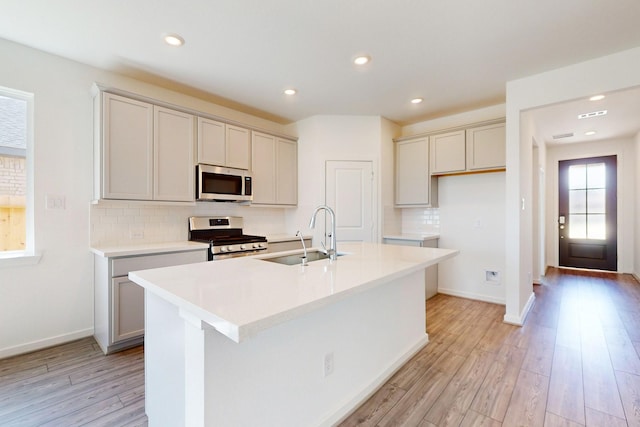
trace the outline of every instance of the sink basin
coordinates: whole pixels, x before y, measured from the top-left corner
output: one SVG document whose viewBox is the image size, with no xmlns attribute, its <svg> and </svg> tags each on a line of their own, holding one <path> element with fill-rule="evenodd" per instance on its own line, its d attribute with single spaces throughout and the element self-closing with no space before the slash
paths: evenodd
<svg viewBox="0 0 640 427">
<path fill-rule="evenodd" d="M 260 258 L 261 260 L 266 261 L 273 262 L 286 265 L 297 265 L 302 264 L 302 259 L 304 252 L 294 253 L 295 254 L 283 255 L 275 256 L 267 258 Z M 328 259 L 329 257 L 328 255 L 320 251 L 316 250 L 308 250 L 307 253 L 307 262 L 311 262 L 319 260 Z M 338 257 L 339 257 L 345 254 L 339 253 L 338 252 Z"/>
</svg>

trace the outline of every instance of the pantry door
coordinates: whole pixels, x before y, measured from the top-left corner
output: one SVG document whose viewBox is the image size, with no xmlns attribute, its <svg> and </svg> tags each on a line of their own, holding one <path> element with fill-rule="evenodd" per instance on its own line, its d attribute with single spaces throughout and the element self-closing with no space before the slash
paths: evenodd
<svg viewBox="0 0 640 427">
<path fill-rule="evenodd" d="M 374 183 L 373 165 L 371 161 L 326 161 L 326 204 L 336 212 L 336 236 L 338 241 L 355 241 L 374 242 L 376 233 L 375 224 L 374 193 L 373 189 Z M 327 215 L 326 220 L 327 234 L 330 234 L 330 223 Z"/>
<path fill-rule="evenodd" d="M 616 156 L 600 157 L 559 161 L 559 266 L 617 271 L 617 187 Z"/>
</svg>

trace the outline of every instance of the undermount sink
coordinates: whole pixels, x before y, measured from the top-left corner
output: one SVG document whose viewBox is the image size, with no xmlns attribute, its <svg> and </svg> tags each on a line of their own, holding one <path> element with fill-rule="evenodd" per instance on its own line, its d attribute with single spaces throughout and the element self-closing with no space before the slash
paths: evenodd
<svg viewBox="0 0 640 427">
<path fill-rule="evenodd" d="M 260 258 L 261 260 L 266 261 L 287 265 L 298 265 L 302 264 L 302 259 L 305 253 L 301 251 L 302 252 L 286 255 L 279 255 L 267 258 Z M 321 251 L 317 250 L 308 250 L 307 253 L 307 262 L 311 262 L 319 260 L 328 259 L 329 255 Z M 338 253 L 337 256 L 341 256 L 345 254 L 342 253 Z"/>
</svg>

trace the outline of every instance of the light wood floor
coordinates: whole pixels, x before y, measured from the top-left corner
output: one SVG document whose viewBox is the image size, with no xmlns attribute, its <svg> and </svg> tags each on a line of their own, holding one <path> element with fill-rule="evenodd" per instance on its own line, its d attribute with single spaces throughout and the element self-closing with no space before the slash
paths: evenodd
<svg viewBox="0 0 640 427">
<path fill-rule="evenodd" d="M 536 302 L 523 328 L 503 324 L 504 306 L 439 295 L 427 302 L 427 328 L 431 342 L 340 426 L 386 426 L 391 425 L 426 426 L 640 426 L 640 285 L 630 276 L 598 273 L 550 270 L 543 285 L 535 286 Z M 0 426 L 145 426 L 143 348 L 139 347 L 105 357 L 91 338 L 0 361 Z"/>
<path fill-rule="evenodd" d="M 364 425 L 373 426 L 546 426 L 640 426 L 640 286 L 631 276 L 552 269 L 541 286 L 533 286 L 537 301 L 522 328 L 502 323 L 504 311 L 501 306 L 438 295 L 427 302 L 427 328 L 431 342 L 398 372 L 389 382 L 344 422 L 342 426 Z"/>
</svg>

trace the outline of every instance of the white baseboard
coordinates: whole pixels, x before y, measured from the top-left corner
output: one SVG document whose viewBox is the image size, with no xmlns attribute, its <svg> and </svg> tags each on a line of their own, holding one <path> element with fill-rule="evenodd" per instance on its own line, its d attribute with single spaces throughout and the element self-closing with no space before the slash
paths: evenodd
<svg viewBox="0 0 640 427">
<path fill-rule="evenodd" d="M 50 347 L 72 341 L 90 336 L 92 336 L 94 332 L 93 328 L 90 328 L 70 333 L 56 336 L 11 347 L 0 349 L 0 359 L 1 359 Z"/>
<path fill-rule="evenodd" d="M 425 334 L 425 337 L 421 339 L 407 351 L 397 360 L 370 383 L 353 398 L 343 405 L 329 417 L 321 422 L 320 426 L 333 426 L 342 422 L 357 409 L 360 405 L 366 401 L 377 391 L 407 362 L 429 342 L 428 334 Z"/>
<path fill-rule="evenodd" d="M 447 295 L 465 298 L 503 305 L 506 303 L 504 298 L 499 298 L 478 294 L 460 291 L 446 288 L 438 287 L 438 293 L 446 294 Z"/>
<path fill-rule="evenodd" d="M 535 295 L 532 291 L 528 300 L 524 307 L 519 316 L 514 316 L 506 314 L 502 320 L 506 323 L 521 326 L 523 325 L 529 312 L 531 309 L 535 300 Z"/>
</svg>

